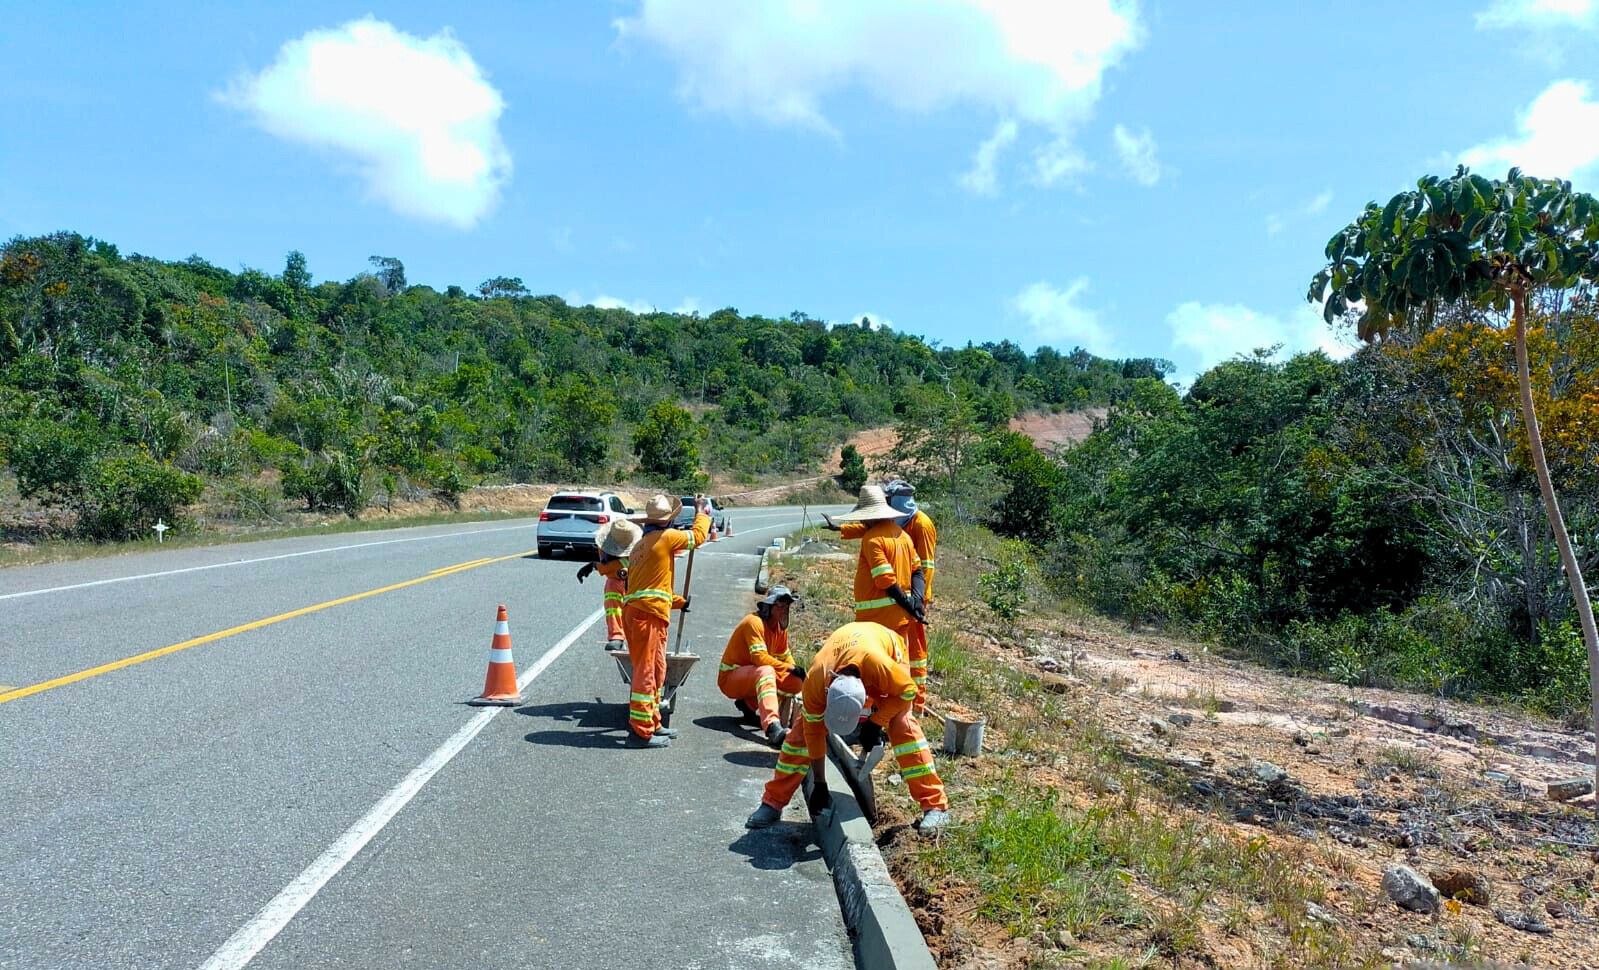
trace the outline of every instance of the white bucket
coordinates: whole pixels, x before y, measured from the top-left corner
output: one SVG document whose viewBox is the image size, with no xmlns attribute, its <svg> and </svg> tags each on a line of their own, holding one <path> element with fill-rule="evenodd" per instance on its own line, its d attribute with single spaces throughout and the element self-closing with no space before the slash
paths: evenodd
<svg viewBox="0 0 1599 970">
<path fill-rule="evenodd" d="M 966 756 L 975 756 L 981 753 L 984 730 L 986 721 L 982 718 L 972 721 L 961 720 L 947 715 L 943 717 L 945 753 Z"/>
<path fill-rule="evenodd" d="M 776 537 L 771 542 L 771 548 L 781 551 L 786 548 L 786 539 L 783 537 Z"/>
</svg>

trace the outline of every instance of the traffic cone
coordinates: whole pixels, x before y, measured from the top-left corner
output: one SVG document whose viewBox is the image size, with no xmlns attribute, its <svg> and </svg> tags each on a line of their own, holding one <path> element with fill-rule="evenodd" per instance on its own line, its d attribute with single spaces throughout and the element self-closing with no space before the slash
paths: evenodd
<svg viewBox="0 0 1599 970">
<path fill-rule="evenodd" d="M 724 523 L 726 527 L 725 536 L 727 538 L 731 538 L 735 536 L 732 528 L 731 520 L 729 517 Z"/>
<path fill-rule="evenodd" d="M 499 605 L 495 630 L 491 643 L 485 686 L 482 695 L 467 702 L 471 706 L 510 706 L 522 703 L 523 699 L 518 688 L 506 607 Z"/>
</svg>

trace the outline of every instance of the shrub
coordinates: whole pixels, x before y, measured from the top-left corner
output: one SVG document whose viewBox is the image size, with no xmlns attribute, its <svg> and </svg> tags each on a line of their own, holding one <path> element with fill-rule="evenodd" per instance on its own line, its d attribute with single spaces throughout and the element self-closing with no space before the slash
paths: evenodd
<svg viewBox="0 0 1599 970">
<path fill-rule="evenodd" d="M 979 578 L 979 588 L 986 604 L 1000 618 L 1009 621 L 1017 618 L 1028 599 L 1028 588 L 1030 584 L 1030 554 L 1025 544 L 1017 541 L 1006 541 L 1001 548 L 1001 559 L 996 567 Z"/>
<path fill-rule="evenodd" d="M 839 487 L 849 493 L 857 493 L 866 484 L 867 472 L 865 463 L 857 448 L 852 444 L 846 444 L 841 450 L 841 471 L 837 479 Z"/>
<path fill-rule="evenodd" d="M 283 467 L 282 489 L 286 498 L 304 500 L 308 511 L 339 510 L 355 519 L 366 506 L 369 491 L 365 478 L 365 462 L 358 457 L 342 452 L 329 452 Z"/>
<path fill-rule="evenodd" d="M 197 499 L 203 488 L 203 479 L 156 460 L 140 451 L 105 458 L 96 463 L 78 506 L 80 531 L 95 539 L 126 539 L 141 536 L 160 519 L 174 526 L 182 525 L 184 507 Z"/>
</svg>

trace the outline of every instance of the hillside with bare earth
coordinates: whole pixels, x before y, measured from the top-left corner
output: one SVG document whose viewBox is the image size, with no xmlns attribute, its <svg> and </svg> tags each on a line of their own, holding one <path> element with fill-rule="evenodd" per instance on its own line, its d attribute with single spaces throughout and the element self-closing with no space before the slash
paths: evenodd
<svg viewBox="0 0 1599 970">
<path fill-rule="evenodd" d="M 1050 451 L 1082 441 L 1092 432 L 1096 422 L 1104 418 L 1107 412 L 1105 408 L 1089 408 L 1081 410 L 1054 412 L 1032 412 L 1017 416 L 1009 422 L 1010 428 L 1028 435 L 1041 450 Z"/>
</svg>

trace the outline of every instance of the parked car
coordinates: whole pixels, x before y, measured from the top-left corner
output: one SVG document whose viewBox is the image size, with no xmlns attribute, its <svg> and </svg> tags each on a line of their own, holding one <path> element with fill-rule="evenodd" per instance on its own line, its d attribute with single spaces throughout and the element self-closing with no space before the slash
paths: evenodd
<svg viewBox="0 0 1599 970">
<path fill-rule="evenodd" d="M 600 526 L 618 517 L 627 517 L 633 513 L 620 496 L 611 492 L 558 492 L 550 498 L 540 515 L 536 529 L 538 555 L 546 559 L 558 553 L 582 552 L 597 553 L 596 533 Z"/>
<path fill-rule="evenodd" d="M 673 522 L 673 527 L 687 530 L 692 527 L 694 515 L 694 503 L 695 499 L 693 495 L 684 495 L 679 497 L 683 507 Z M 720 533 L 725 533 L 727 529 L 727 511 L 717 506 L 714 499 L 711 499 L 711 516 L 713 527 Z"/>
</svg>

